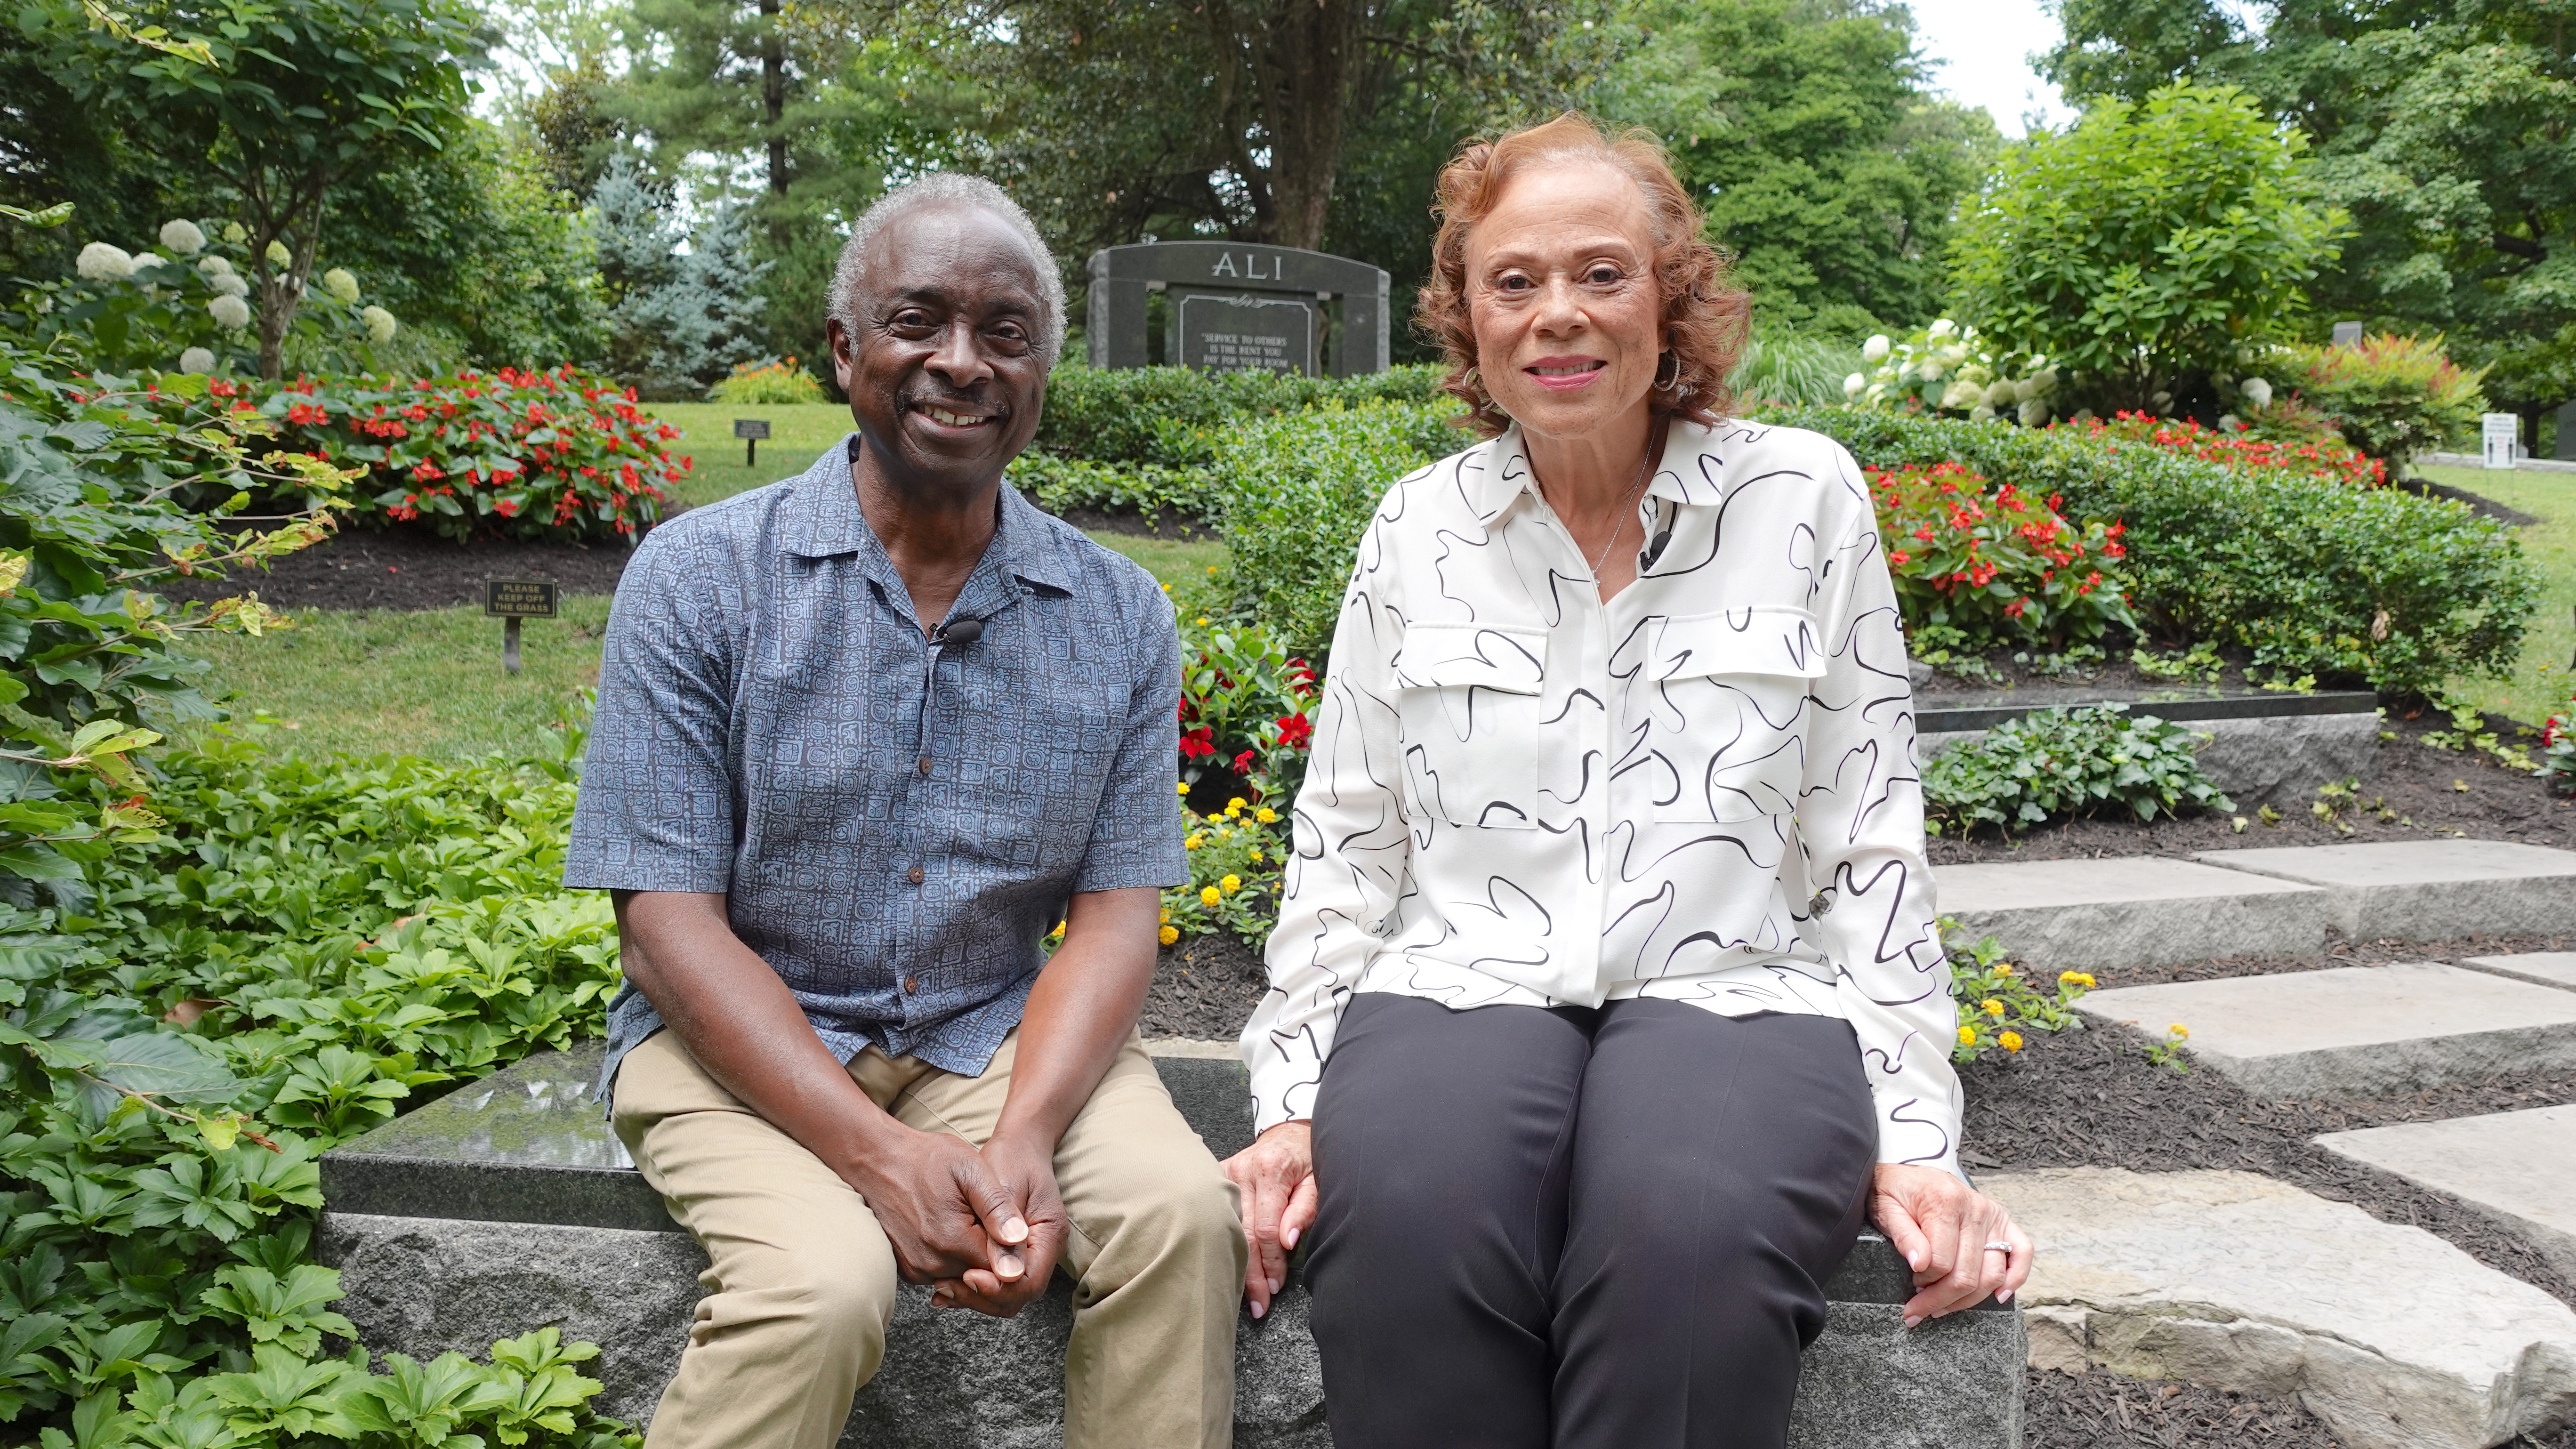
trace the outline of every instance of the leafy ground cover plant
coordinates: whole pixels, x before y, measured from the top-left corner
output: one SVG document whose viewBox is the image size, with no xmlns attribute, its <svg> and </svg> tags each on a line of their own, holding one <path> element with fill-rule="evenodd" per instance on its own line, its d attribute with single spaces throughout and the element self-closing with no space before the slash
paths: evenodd
<svg viewBox="0 0 2576 1449">
<path fill-rule="evenodd" d="M 2067 709 L 2038 710 L 1951 745 L 1925 765 L 1922 778 L 1929 828 L 1964 833 L 1989 824 L 2008 832 L 2052 818 L 2125 808 L 2143 822 L 2196 809 L 2233 810 L 2233 804 L 2200 770 L 2196 751 L 2205 737 L 2150 715 L 2131 716 L 2123 703 Z"/>
<path fill-rule="evenodd" d="M 367 469 L 363 513 L 403 524 L 422 522 L 444 536 L 463 539 L 480 532 L 520 538 L 569 540 L 630 535 L 659 517 L 667 486 L 679 482 L 691 464 L 666 446 L 680 434 L 639 407 L 633 392 L 567 366 L 548 372 L 501 371 L 420 380 L 299 379 L 266 396 L 259 411 L 281 424 L 290 443 L 333 465 Z"/>
<path fill-rule="evenodd" d="M 2291 367 L 2289 382 L 2304 403 L 2329 417 L 2348 444 L 2374 459 L 2401 469 L 2419 453 L 2474 436 L 2486 402 L 2479 385 L 2485 373 L 2461 368 L 2447 357 L 2440 338 L 2371 334 L 2352 346 L 2293 345 L 2279 350 Z"/>
<path fill-rule="evenodd" d="M 2055 426 L 2081 430 L 2098 440 L 2138 444 L 2258 475 L 2276 471 L 2316 477 L 2360 487 L 2381 487 L 2386 481 L 2386 464 L 2337 439 L 2301 438 L 2291 442 L 2256 436 L 2250 428 L 2205 428 L 2194 421 L 2166 419 L 2143 413 L 2121 412 L 2109 421 L 2096 418 Z"/>
<path fill-rule="evenodd" d="M 1991 484 L 1955 462 L 1867 472 L 1900 604 L 1919 646 L 1975 650 L 2016 643 L 2056 645 L 2097 640 L 2110 627 L 2134 628 L 2120 574 L 2122 524 L 2072 524 L 2055 510 L 2059 500 L 2029 497 L 2011 483 Z"/>
<path fill-rule="evenodd" d="M 1285 806 L 1301 784 L 1312 734 L 1311 713 L 1319 698 L 1317 675 L 1307 660 L 1292 655 L 1276 634 L 1259 624 L 1195 616 L 1182 620 L 1183 698 L 1180 713 L 1180 770 L 1185 792 L 1210 766 L 1222 763 L 1264 803 Z"/>
<path fill-rule="evenodd" d="M 583 1407 L 599 1387 L 573 1367 L 596 1353 L 546 1330 L 495 1344 L 487 1364 L 452 1355 L 371 1374 L 364 1346 L 327 1355 L 323 1335 L 354 1336 L 333 1311 L 339 1274 L 310 1260 L 319 1153 L 383 1120 L 417 1089 L 485 1074 L 532 1049 L 599 1033 L 616 975 L 614 921 L 604 898 L 559 887 L 580 736 L 571 730 L 528 759 L 446 768 L 406 759 L 307 761 L 271 758 L 239 738 L 163 761 L 162 825 L 87 862 L 82 907 L 0 907 L 0 1312 L 0 1420 L 13 1438 L 57 1444 L 266 1445 L 325 1438 L 371 1449 L 480 1443 L 604 1446 L 636 1442 Z"/>
<path fill-rule="evenodd" d="M 2053 984 L 2041 984 L 2007 959 L 1998 939 L 1990 934 L 1969 945 L 1961 941 L 1965 933 L 1954 918 L 1942 917 L 1938 923 L 1951 967 L 1951 992 L 1959 1017 L 1951 1055 L 1955 1064 L 1964 1066 L 1997 1049 L 2012 1055 L 2024 1049 L 2028 1033 L 2083 1029 L 2083 1023 L 2072 1007 L 2097 982 L 2090 974 L 2071 970 L 2059 972 Z"/>
<path fill-rule="evenodd" d="M 1221 811 L 1203 816 L 1181 804 L 1190 882 L 1163 892 L 1162 944 L 1171 945 L 1188 935 L 1224 929 L 1258 951 L 1276 922 L 1289 833 L 1285 807 L 1235 797 Z"/>
<path fill-rule="evenodd" d="M 2390 694 L 2438 697 L 2452 678 L 2510 672 L 2539 599 L 2540 576 L 2508 528 L 2459 504 L 2392 489 L 2365 489 L 2285 471 L 2255 475 L 2157 449 L 2089 436 L 2082 430 L 2001 428 L 1864 409 L 1766 409 L 1758 419 L 1825 432 L 1846 444 L 1866 467 L 1888 469 L 1953 461 L 1996 483 L 2011 482 L 2026 496 L 2062 498 L 2066 517 L 2122 519 L 2131 605 L 2147 632 L 2167 648 L 2209 642 L 2245 649 L 2265 671 L 2363 678 Z"/>
</svg>

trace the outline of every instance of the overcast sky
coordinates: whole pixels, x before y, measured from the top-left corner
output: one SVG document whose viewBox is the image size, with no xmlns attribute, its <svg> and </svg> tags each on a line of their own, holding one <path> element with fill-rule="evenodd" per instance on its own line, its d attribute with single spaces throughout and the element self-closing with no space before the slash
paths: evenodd
<svg viewBox="0 0 2576 1449">
<path fill-rule="evenodd" d="M 2056 88 L 2032 71 L 2027 56 L 2053 48 L 2061 34 L 2057 21 L 2035 0 L 1910 0 L 1923 53 L 1939 63 L 1934 72 L 1935 83 L 1963 103 L 1986 108 L 2007 138 L 2023 135 L 2025 113 L 2040 111 L 2047 126 L 2063 125 L 2074 113 L 2060 101 Z"/>
</svg>

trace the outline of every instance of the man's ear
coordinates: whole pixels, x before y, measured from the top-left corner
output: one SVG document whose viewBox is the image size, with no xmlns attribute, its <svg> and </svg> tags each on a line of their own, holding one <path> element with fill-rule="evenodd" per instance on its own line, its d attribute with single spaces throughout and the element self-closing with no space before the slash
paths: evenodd
<svg viewBox="0 0 2576 1449">
<path fill-rule="evenodd" d="M 826 323 L 826 338 L 833 365 L 836 382 L 845 397 L 850 395 L 855 365 L 854 351 L 855 340 L 840 317 L 830 317 Z"/>
</svg>

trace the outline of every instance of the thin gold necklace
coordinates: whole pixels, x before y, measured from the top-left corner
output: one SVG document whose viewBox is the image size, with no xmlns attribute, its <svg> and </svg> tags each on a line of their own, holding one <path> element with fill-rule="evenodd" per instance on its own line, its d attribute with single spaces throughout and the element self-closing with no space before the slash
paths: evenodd
<svg viewBox="0 0 2576 1449">
<path fill-rule="evenodd" d="M 1614 531 L 1598 555 L 1589 560 L 1590 569 L 1597 582 L 1607 557 L 1624 533 L 1626 521 L 1632 518 L 1654 458 L 1653 440 L 1650 436 L 1636 479 L 1622 509 L 1614 519 Z"/>
</svg>

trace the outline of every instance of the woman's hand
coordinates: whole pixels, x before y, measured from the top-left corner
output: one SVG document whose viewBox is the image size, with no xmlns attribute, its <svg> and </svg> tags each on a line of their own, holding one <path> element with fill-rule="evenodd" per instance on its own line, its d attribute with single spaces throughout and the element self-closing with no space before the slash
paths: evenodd
<svg viewBox="0 0 2576 1449">
<path fill-rule="evenodd" d="M 1876 1167 L 1869 1215 L 1911 1266 L 1917 1292 L 1904 1308 L 1906 1327 L 1973 1306 L 1990 1296 L 2005 1302 L 2028 1278 L 2034 1254 L 2033 1244 L 2000 1204 L 1974 1191 L 1955 1176 L 1931 1167 L 1883 1163 Z M 2010 1243 L 2010 1251 L 1988 1249 L 1988 1244 Z"/>
<path fill-rule="evenodd" d="M 1287 1257 L 1313 1222 L 1318 1202 L 1312 1171 L 1311 1130 L 1308 1121 L 1292 1120 L 1272 1126 L 1249 1147 L 1222 1163 L 1222 1170 L 1240 1188 L 1248 1254 L 1245 1289 L 1253 1317 L 1263 1318 L 1287 1278 Z"/>
</svg>

